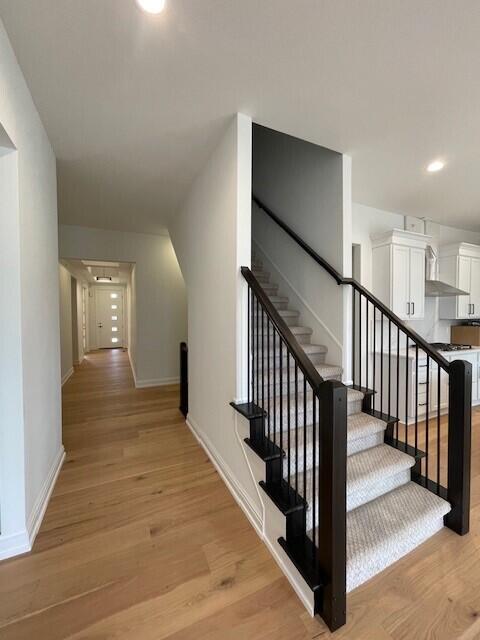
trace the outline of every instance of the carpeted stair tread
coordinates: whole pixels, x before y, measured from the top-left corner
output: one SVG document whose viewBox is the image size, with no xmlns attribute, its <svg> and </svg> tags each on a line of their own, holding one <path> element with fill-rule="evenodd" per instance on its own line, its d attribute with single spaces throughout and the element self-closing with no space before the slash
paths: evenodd
<svg viewBox="0 0 480 640">
<path fill-rule="evenodd" d="M 408 553 L 443 526 L 443 518 L 450 510 L 450 504 L 414 482 L 409 483 L 381 496 L 347 514 L 347 592 L 352 590 Z"/>
</svg>

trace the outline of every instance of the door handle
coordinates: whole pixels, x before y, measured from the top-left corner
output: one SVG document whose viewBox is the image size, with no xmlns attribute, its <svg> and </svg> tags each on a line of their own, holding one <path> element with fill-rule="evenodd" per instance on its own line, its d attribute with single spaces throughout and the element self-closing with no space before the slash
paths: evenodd
<svg viewBox="0 0 480 640">
<path fill-rule="evenodd" d="M 472 315 L 476 314 L 475 313 L 475 305 L 473 302 L 472 307 Z"/>
<path fill-rule="evenodd" d="M 407 315 L 410 315 L 410 302 L 405 303 L 407 304 Z"/>
<path fill-rule="evenodd" d="M 100 322 L 98 325 L 98 328 L 102 328 L 103 326 L 102 322 L 101 324 Z"/>
<path fill-rule="evenodd" d="M 412 308 L 411 316 L 412 315 L 416 314 L 415 313 L 415 304 L 413 301 L 411 304 Z"/>
</svg>

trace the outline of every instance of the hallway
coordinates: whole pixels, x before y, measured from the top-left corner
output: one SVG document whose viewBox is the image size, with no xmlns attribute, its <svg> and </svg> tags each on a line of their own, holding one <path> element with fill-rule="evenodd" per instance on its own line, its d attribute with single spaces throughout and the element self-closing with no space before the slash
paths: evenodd
<svg viewBox="0 0 480 640">
<path fill-rule="evenodd" d="M 281 573 L 184 422 L 178 407 L 178 386 L 135 390 L 127 354 L 121 350 L 90 353 L 63 388 L 63 434 L 67 456 L 32 553 L 0 564 L 0 637 L 4 640 L 44 640 L 117 638 L 136 640 L 167 638 L 304 638 L 305 625 L 298 626 L 299 617 L 311 628 L 312 622 Z M 317 631 L 324 627 L 314 622 Z"/>
</svg>

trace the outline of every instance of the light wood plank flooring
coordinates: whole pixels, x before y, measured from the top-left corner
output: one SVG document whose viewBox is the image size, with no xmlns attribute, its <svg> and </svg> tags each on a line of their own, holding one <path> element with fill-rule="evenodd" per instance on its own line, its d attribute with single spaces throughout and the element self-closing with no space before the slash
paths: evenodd
<svg viewBox="0 0 480 640">
<path fill-rule="evenodd" d="M 67 457 L 32 553 L 0 564 L 0 640 L 150 640 L 297 639 L 330 637 L 322 621 L 310 618 L 186 426 L 178 409 L 178 387 L 135 390 L 127 356 L 122 350 L 91 353 L 63 389 L 64 437 Z M 419 549 L 353 593 L 348 600 L 348 624 L 333 637 L 358 640 L 480 639 L 480 436 L 480 412 L 474 412 L 472 511 L 472 534 L 462 538 L 445 529 Z"/>
</svg>

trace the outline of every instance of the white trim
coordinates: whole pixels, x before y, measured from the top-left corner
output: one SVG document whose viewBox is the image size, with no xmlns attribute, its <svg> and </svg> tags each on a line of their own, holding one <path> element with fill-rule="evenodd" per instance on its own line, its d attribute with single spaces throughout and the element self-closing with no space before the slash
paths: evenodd
<svg viewBox="0 0 480 640">
<path fill-rule="evenodd" d="M 0 535 L 0 560 L 2 560 L 26 553 L 32 550 L 35 539 L 40 527 L 52 493 L 65 458 L 65 452 L 63 444 L 54 460 L 47 477 L 40 492 L 29 516 L 26 528 L 16 533 L 8 535 Z"/>
<path fill-rule="evenodd" d="M 30 551 L 31 547 L 27 530 L 25 529 L 15 534 L 13 534 L 0 536 L 0 560 L 7 559 Z"/>
<path fill-rule="evenodd" d="M 72 366 L 64 375 L 61 380 L 61 386 L 63 387 L 64 385 L 74 373 L 74 369 Z"/>
<path fill-rule="evenodd" d="M 196 423 L 189 413 L 186 419 L 186 423 L 195 437 L 206 453 L 235 500 L 245 514 L 260 537 L 263 539 L 262 524 L 263 518 L 242 487 L 237 481 L 233 473 L 209 439 Z"/>
<path fill-rule="evenodd" d="M 144 388 L 162 386 L 173 384 L 178 384 L 180 380 L 179 376 L 175 377 L 164 378 L 152 379 L 140 380 L 134 376 L 135 382 L 135 388 Z"/>
<path fill-rule="evenodd" d="M 269 256 L 264 249 L 262 245 L 258 241 L 254 241 L 255 246 L 258 248 L 263 255 L 264 259 L 271 264 L 278 274 L 290 288 L 297 297 L 301 303 L 311 314 L 331 339 L 338 347 L 342 352 L 343 347 L 340 341 L 319 317 L 309 304 L 297 290 L 274 261 Z"/>
<path fill-rule="evenodd" d="M 62 444 L 54 460 L 47 477 L 28 518 L 27 527 L 31 548 L 32 547 L 42 521 L 52 493 L 61 469 L 65 459 L 65 451 Z"/>
</svg>

